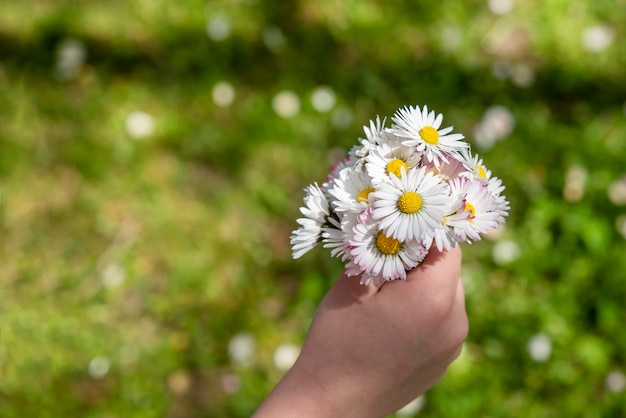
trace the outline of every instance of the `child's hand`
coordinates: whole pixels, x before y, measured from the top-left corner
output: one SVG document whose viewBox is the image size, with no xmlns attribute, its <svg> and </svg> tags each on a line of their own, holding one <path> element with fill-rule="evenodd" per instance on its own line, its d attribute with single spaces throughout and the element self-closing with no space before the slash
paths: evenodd
<svg viewBox="0 0 626 418">
<path fill-rule="evenodd" d="M 465 309 L 463 283 L 460 279 L 461 252 L 458 248 L 441 254 L 433 248 L 423 264 L 409 273 L 406 282 L 398 281 L 387 282 L 379 288 L 360 285 L 358 277 L 340 277 L 319 306 L 308 334 L 299 359 L 257 411 L 254 417 L 383 417 L 399 409 L 434 385 L 444 374 L 448 366 L 458 355 L 468 332 L 468 322 Z"/>
</svg>

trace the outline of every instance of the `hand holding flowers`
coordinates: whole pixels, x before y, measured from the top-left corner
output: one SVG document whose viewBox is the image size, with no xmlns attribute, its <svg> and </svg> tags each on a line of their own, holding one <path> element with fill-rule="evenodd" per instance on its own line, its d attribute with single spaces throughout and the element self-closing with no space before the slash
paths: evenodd
<svg viewBox="0 0 626 418">
<path fill-rule="evenodd" d="M 456 359 L 467 336 L 469 324 L 465 308 L 463 283 L 460 278 L 461 252 L 458 247 L 449 251 L 440 252 L 435 249 L 428 254 L 421 266 L 408 272 L 405 283 L 390 282 L 380 287 L 362 286 L 352 277 L 340 276 L 319 305 L 296 363 L 285 375 L 252 417 L 319 418 L 352 417 L 371 418 L 388 416 L 428 390 L 444 375 L 450 363 Z"/>
</svg>

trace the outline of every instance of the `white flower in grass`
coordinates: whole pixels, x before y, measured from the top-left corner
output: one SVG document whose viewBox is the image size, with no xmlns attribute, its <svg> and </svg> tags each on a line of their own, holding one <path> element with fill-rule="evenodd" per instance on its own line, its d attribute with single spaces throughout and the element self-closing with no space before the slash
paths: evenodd
<svg viewBox="0 0 626 418">
<path fill-rule="evenodd" d="M 273 358 L 274 364 L 278 369 L 282 371 L 286 371 L 291 368 L 297 359 L 301 350 L 300 347 L 294 344 L 282 344 L 275 350 Z"/>
<path fill-rule="evenodd" d="M 407 173 L 402 167 L 402 177 L 391 175 L 390 181 L 376 186 L 376 191 L 371 194 L 374 219 L 380 221 L 380 227 L 387 235 L 402 241 L 409 240 L 421 240 L 427 238 L 430 230 L 440 227 L 440 222 L 445 214 L 450 213 L 451 201 L 448 190 L 448 186 L 423 167 L 413 169 Z"/>
<path fill-rule="evenodd" d="M 336 100 L 336 96 L 334 91 L 330 87 L 326 86 L 318 86 L 313 92 L 311 98 L 311 103 L 314 109 L 319 112 L 324 113 L 330 111 L 334 107 Z"/>
<path fill-rule="evenodd" d="M 365 158 L 366 162 L 365 166 L 369 175 L 372 179 L 372 184 L 376 185 L 387 180 L 392 174 L 398 177 L 402 176 L 402 169 L 408 172 L 419 164 L 421 160 L 421 154 L 416 152 L 414 148 L 407 147 L 399 143 L 384 143 L 370 150 L 369 155 Z"/>
<path fill-rule="evenodd" d="M 426 158 L 429 162 L 433 162 L 437 165 L 448 160 L 447 155 L 458 153 L 469 147 L 469 144 L 463 141 L 464 135 L 457 133 L 451 133 L 453 129 L 452 126 L 440 129 L 443 118 L 442 114 L 435 115 L 434 111 L 429 112 L 426 105 L 421 111 L 419 107 L 405 107 L 396 111 L 392 119 L 395 124 L 390 130 L 390 132 L 405 140 L 402 143 L 407 146 L 416 146 L 419 151 L 424 151 Z"/>
<path fill-rule="evenodd" d="M 331 119 L 331 123 L 334 128 L 340 130 L 344 130 L 350 127 L 354 116 L 353 111 L 349 107 L 345 106 L 339 106 L 332 112 Z"/>
<path fill-rule="evenodd" d="M 514 0 L 489 0 L 488 2 L 489 8 L 491 12 L 497 15 L 504 15 L 510 12 L 513 8 L 514 4 Z"/>
<path fill-rule="evenodd" d="M 287 40 L 283 32 L 278 27 L 274 26 L 269 26 L 264 28 L 261 35 L 263 42 L 271 51 L 276 53 L 281 51 L 285 46 Z"/>
<path fill-rule="evenodd" d="M 396 415 L 400 417 L 413 417 L 422 410 L 425 404 L 425 395 L 421 395 L 409 403 L 396 412 Z"/>
<path fill-rule="evenodd" d="M 614 28 L 605 24 L 600 24 L 591 26 L 584 29 L 581 35 L 581 40 L 583 48 L 588 52 L 597 53 L 604 51 L 612 44 L 615 38 L 616 32 Z"/>
<path fill-rule="evenodd" d="M 156 123 L 152 115 L 142 111 L 133 111 L 126 117 L 125 125 L 127 133 L 133 138 L 139 140 L 145 139 L 152 135 L 155 131 Z"/>
<path fill-rule="evenodd" d="M 306 193 L 304 200 L 305 206 L 300 209 L 301 213 L 306 217 L 297 219 L 297 223 L 301 226 L 297 230 L 293 231 L 290 240 L 292 247 L 292 255 L 295 260 L 315 247 L 321 238 L 322 231 L 322 227 L 326 224 L 330 209 L 328 200 L 316 182 L 305 189 Z"/>
<path fill-rule="evenodd" d="M 515 126 L 516 121 L 512 112 L 507 108 L 503 106 L 492 106 L 486 110 L 482 118 L 475 128 L 474 133 L 476 144 L 483 149 L 489 149 L 498 141 L 505 139 L 511 134 Z M 531 67 L 521 64 L 513 66 L 510 70 L 512 79 L 515 83 L 521 86 L 530 86 L 534 80 L 534 73 Z"/>
<path fill-rule="evenodd" d="M 331 204 L 338 213 L 349 212 L 360 213 L 369 206 L 369 194 L 374 191 L 370 178 L 367 173 L 363 168 L 353 167 L 348 167 L 343 169 L 335 179 L 329 189 L 329 193 L 332 197 Z"/>
<path fill-rule="evenodd" d="M 87 51 L 85 45 L 80 40 L 70 38 L 62 40 L 57 46 L 56 51 L 55 75 L 59 80 L 64 81 L 73 79 L 79 75 L 82 68 L 83 68 L 87 55 Z"/>
<path fill-rule="evenodd" d="M 220 81 L 213 86 L 212 93 L 212 97 L 215 104 L 220 107 L 227 107 L 231 105 L 234 101 L 236 96 L 236 91 L 233 85 L 226 81 Z"/>
<path fill-rule="evenodd" d="M 229 19 L 225 16 L 219 15 L 215 15 L 207 20 L 205 29 L 208 36 L 214 41 L 218 42 L 222 41 L 226 39 L 230 36 L 231 32 L 231 23 Z"/>
<path fill-rule="evenodd" d="M 361 283 L 367 285 L 372 282 L 377 287 L 385 281 L 401 279 L 406 279 L 406 272 L 421 263 L 427 254 L 427 249 L 418 241 L 404 242 L 387 235 L 379 228 L 379 224 L 371 217 L 371 213 L 369 209 L 360 217 L 363 222 L 357 223 L 353 230 L 353 236 L 350 242 L 350 260 L 346 266 L 346 276 L 353 276 L 361 275 Z"/>
<path fill-rule="evenodd" d="M 88 366 L 88 371 L 91 377 L 98 379 L 103 378 L 109 371 L 111 364 L 110 359 L 106 356 L 99 355 L 91 359 Z"/>
<path fill-rule="evenodd" d="M 528 340 L 527 344 L 527 348 L 528 352 L 532 359 L 538 362 L 543 362 L 547 361 L 550 357 L 552 353 L 552 341 L 550 337 L 542 333 L 534 335 Z"/>
<path fill-rule="evenodd" d="M 626 175 L 623 175 L 622 177 L 616 180 L 609 184 L 607 191 L 608 196 L 610 201 L 614 204 L 618 206 L 622 206 L 626 205 Z"/>
<path fill-rule="evenodd" d="M 623 392 L 626 388 L 626 377 L 622 371 L 618 370 L 613 370 L 608 373 L 605 379 L 605 384 L 606 388 L 612 392 Z"/>
<path fill-rule="evenodd" d="M 451 182 L 451 192 L 455 195 L 462 197 L 463 204 L 458 208 L 456 212 L 445 217 L 444 223 L 453 229 L 454 234 L 458 236 L 460 241 L 467 241 L 465 242 L 477 241 L 481 239 L 481 234 L 484 234 L 499 227 L 498 221 L 500 214 L 495 211 L 495 200 L 493 195 L 489 191 L 487 186 L 478 181 L 461 178 Z"/>
<path fill-rule="evenodd" d="M 272 106 L 277 115 L 283 118 L 290 118 L 296 116 L 300 111 L 300 99 L 298 95 L 294 92 L 289 90 L 285 90 L 276 94 L 272 100 Z"/>
<path fill-rule="evenodd" d="M 495 263 L 499 265 L 507 265 L 519 259 L 521 255 L 521 250 L 519 245 L 515 241 L 509 240 L 501 240 L 497 241 L 492 250 L 492 257 Z"/>
<path fill-rule="evenodd" d="M 248 333 L 243 332 L 235 335 L 228 341 L 228 353 L 232 363 L 238 366 L 247 367 L 251 366 L 253 364 L 256 350 L 256 342 L 254 336 Z"/>
</svg>

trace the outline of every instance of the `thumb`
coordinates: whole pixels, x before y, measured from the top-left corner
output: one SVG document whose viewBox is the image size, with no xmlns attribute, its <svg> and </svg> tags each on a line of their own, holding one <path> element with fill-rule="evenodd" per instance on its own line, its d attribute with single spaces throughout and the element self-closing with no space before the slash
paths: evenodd
<svg viewBox="0 0 626 418">
<path fill-rule="evenodd" d="M 398 281 L 385 282 L 379 294 L 390 293 L 428 294 L 437 295 L 438 298 L 453 299 L 457 292 L 458 283 L 460 279 L 462 254 L 460 248 L 456 247 L 450 250 L 444 251 L 439 251 L 433 246 L 422 264 L 408 272 L 406 282 Z M 394 295 L 388 295 L 392 297 L 398 297 Z"/>
</svg>

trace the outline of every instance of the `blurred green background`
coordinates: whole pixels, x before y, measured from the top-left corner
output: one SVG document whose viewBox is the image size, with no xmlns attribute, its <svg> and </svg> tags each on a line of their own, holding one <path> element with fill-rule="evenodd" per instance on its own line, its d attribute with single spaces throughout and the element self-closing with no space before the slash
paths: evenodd
<svg viewBox="0 0 626 418">
<path fill-rule="evenodd" d="M 363 134 L 362 127 L 377 115 L 389 117 L 400 106 L 427 104 L 464 135 L 491 170 L 504 181 L 512 209 L 504 230 L 476 244 L 464 246 L 464 276 L 471 330 L 464 352 L 441 383 L 397 416 L 452 417 L 626 417 L 626 3 L 622 0 L 339 1 L 323 0 L 121 1 L 3 0 L 0 11 L 0 417 L 248 417 L 296 356 L 317 304 L 343 267 L 321 247 L 293 262 L 288 244 L 307 183 L 323 181 L 330 166 Z"/>
</svg>

